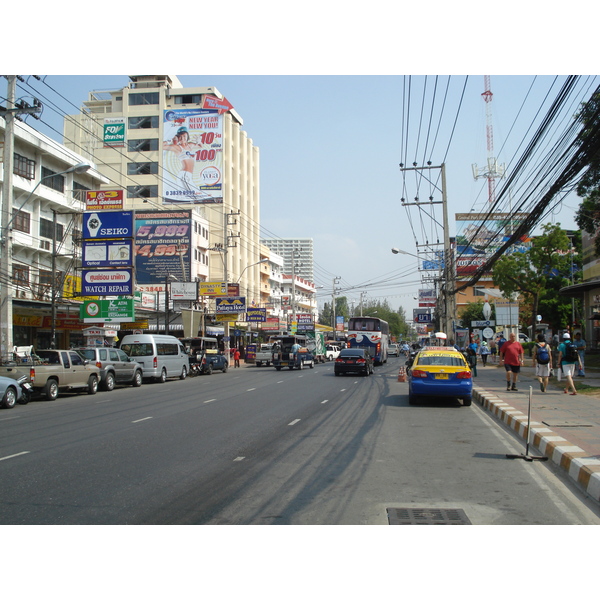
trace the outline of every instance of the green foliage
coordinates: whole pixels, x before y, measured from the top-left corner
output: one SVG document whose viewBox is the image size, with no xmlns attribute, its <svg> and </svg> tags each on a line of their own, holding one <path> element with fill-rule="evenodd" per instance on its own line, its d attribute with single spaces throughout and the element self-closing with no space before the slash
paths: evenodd
<svg viewBox="0 0 600 600">
<path fill-rule="evenodd" d="M 467 303 L 467 305 L 461 309 L 459 316 L 463 327 L 470 327 L 472 321 L 479 321 L 484 320 L 483 310 L 484 300 L 477 300 L 479 301 Z M 489 302 L 492 310 L 490 319 L 495 320 L 495 306 L 493 302 Z"/>
</svg>

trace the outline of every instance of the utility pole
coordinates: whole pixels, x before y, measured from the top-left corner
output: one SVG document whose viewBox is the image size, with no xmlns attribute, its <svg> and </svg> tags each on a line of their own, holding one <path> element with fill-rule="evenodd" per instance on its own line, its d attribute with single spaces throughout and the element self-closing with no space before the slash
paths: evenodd
<svg viewBox="0 0 600 600">
<path fill-rule="evenodd" d="M 0 299 L 0 355 L 5 356 L 12 351 L 13 343 L 13 318 L 11 286 L 12 273 L 11 260 L 12 248 L 8 228 L 12 220 L 14 153 L 14 122 L 16 117 L 21 114 L 29 114 L 37 118 L 37 113 L 41 112 L 41 105 L 36 98 L 33 107 L 21 101 L 16 104 L 16 75 L 9 75 L 5 77 L 8 82 L 6 108 L 3 114 L 6 123 L 5 128 L 3 156 L 3 170 L 2 205 L 0 218 L 1 234 L 0 277 L 1 282 Z"/>
<path fill-rule="evenodd" d="M 337 339 L 336 322 L 336 306 L 335 301 L 336 285 L 342 278 L 338 276 L 333 279 L 332 300 L 332 308 L 333 330 L 333 339 L 335 343 Z"/>
<path fill-rule="evenodd" d="M 441 327 L 447 335 L 454 335 L 455 301 L 455 275 L 453 251 L 450 243 L 445 166 L 445 162 L 438 166 L 433 166 L 429 163 L 427 166 L 419 167 L 415 165 L 412 167 L 405 167 L 401 162 L 400 167 L 400 171 L 425 171 L 435 169 L 441 170 L 441 187 L 442 201 L 434 201 L 432 197 L 424 201 L 420 201 L 416 198 L 414 203 L 408 203 L 402 198 L 402 202 L 404 206 L 417 206 L 421 207 L 427 205 L 442 204 L 443 218 L 443 230 L 444 239 L 443 244 L 444 248 L 443 267 L 442 271 L 444 280 L 441 282 L 440 289 L 444 296 L 442 310 L 443 312 L 440 324 Z M 439 190 L 439 188 L 432 181 L 428 182 Z"/>
</svg>

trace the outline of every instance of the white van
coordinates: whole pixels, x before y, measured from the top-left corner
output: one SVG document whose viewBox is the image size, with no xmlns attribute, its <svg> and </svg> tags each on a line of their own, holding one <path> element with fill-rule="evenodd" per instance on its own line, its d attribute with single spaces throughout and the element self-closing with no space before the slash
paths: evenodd
<svg viewBox="0 0 600 600">
<path fill-rule="evenodd" d="M 189 371 L 189 356 L 180 340 L 171 335 L 133 334 L 135 335 L 124 335 L 119 348 L 141 365 L 142 363 L 144 379 L 153 379 L 162 383 L 169 377 L 178 377 L 185 380 Z"/>
</svg>

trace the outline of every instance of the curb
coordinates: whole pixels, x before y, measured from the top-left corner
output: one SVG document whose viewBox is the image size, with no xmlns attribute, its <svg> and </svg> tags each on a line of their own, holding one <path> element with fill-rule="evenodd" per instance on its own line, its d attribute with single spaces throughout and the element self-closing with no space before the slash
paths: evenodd
<svg viewBox="0 0 600 600">
<path fill-rule="evenodd" d="M 600 460 L 587 457 L 587 453 L 582 449 L 569 443 L 564 437 L 558 435 L 542 423 L 531 420 L 530 424 L 532 436 L 529 441 L 529 446 L 537 449 L 541 455 L 546 456 L 555 464 L 566 472 L 569 476 L 583 492 L 596 502 L 600 503 Z M 478 402 L 498 419 L 512 429 L 526 442 L 528 433 L 527 422 L 527 414 L 511 406 L 495 394 L 483 390 L 474 385 L 472 396 Z"/>
</svg>

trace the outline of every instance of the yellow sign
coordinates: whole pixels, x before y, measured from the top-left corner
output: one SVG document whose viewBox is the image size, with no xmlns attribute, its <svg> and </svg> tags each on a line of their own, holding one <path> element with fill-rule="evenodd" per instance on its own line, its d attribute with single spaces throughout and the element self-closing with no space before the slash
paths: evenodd
<svg viewBox="0 0 600 600">
<path fill-rule="evenodd" d="M 239 314 L 235 313 L 227 313 L 223 314 L 216 314 L 216 321 L 219 322 L 234 322 L 238 320 Z"/>
<path fill-rule="evenodd" d="M 148 329 L 149 327 L 148 320 L 139 320 L 141 321 L 137 321 L 129 323 L 121 323 L 121 329 L 133 330 L 136 329 Z"/>
<path fill-rule="evenodd" d="M 97 296 L 81 296 L 81 277 L 73 275 L 66 275 L 64 282 L 63 289 L 63 298 L 65 298 L 83 301 L 97 300 L 100 298 Z"/>
<path fill-rule="evenodd" d="M 227 286 L 226 282 L 198 282 L 198 292 L 200 296 L 205 296 L 216 297 L 227 296 L 228 294 Z"/>
</svg>

